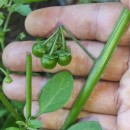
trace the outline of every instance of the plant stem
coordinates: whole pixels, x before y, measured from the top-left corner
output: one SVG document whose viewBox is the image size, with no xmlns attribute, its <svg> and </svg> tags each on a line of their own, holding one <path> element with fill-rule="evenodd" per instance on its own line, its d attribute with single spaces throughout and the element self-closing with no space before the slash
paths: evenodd
<svg viewBox="0 0 130 130">
<path fill-rule="evenodd" d="M 73 34 L 62 25 L 61 25 L 64 30 L 69 36 L 69 37 L 77 43 L 85 52 L 91 59 L 95 64 L 96 59 L 95 61 L 95 58 L 81 45 L 81 44 L 73 35 Z"/>
<path fill-rule="evenodd" d="M 10 112 L 14 117 L 16 120 L 22 120 L 22 119 L 19 115 L 15 110 L 13 107 L 3 94 L 4 93 L 0 92 L 0 99 L 2 102 Z"/>
<path fill-rule="evenodd" d="M 27 54 L 26 59 L 26 117 L 27 121 L 31 116 L 31 112 L 32 102 L 32 59 L 31 54 Z"/>
<path fill-rule="evenodd" d="M 0 67 L 0 71 L 2 71 L 6 77 L 5 77 L 4 81 L 7 83 L 11 83 L 13 81 L 9 74 L 9 72 L 4 70 L 4 69 Z"/>
<path fill-rule="evenodd" d="M 59 38 L 59 34 L 58 31 L 56 37 L 55 35 L 55 40 L 52 47 L 50 52 L 49 55 L 52 55 L 54 51 L 55 47 L 56 43 L 57 45 L 58 36 Z"/>
<path fill-rule="evenodd" d="M 8 76 L 8 74 L 4 69 L 0 67 L 0 71 L 2 71 L 2 73 L 6 76 Z"/>
<path fill-rule="evenodd" d="M 5 45 L 4 41 L 5 43 L 5 37 L 6 31 L 8 27 L 8 26 L 12 13 L 10 10 L 9 12 L 6 19 L 3 29 L 4 34 L 2 38 L 1 43 L 2 51 L 4 49 Z M 11 6 L 13 1 L 11 0 L 10 1 L 8 5 L 9 8 Z"/>
<path fill-rule="evenodd" d="M 65 122 L 62 128 L 62 130 L 65 130 L 71 126 L 75 121 L 83 107 L 91 94 L 95 86 L 101 77 L 115 49 L 128 24 L 130 21 L 130 11 L 127 9 L 123 9 L 123 10 L 117 22 L 115 27 L 106 44 L 102 52 L 91 71 L 90 75 L 89 75 L 87 80 L 83 88 L 74 104 L 70 112 L 68 117 Z"/>
<path fill-rule="evenodd" d="M 3 35 L 1 40 L 0 40 L 2 51 L 4 50 L 4 38 L 5 40 L 4 36 L 5 35 Z"/>
<path fill-rule="evenodd" d="M 3 30 L 4 31 L 6 31 L 7 28 L 10 20 L 11 14 L 12 16 L 12 12 L 9 12 L 7 16 Z"/>
<path fill-rule="evenodd" d="M 48 0 L 23 0 L 23 3 L 26 4 L 32 3 L 35 2 L 46 2 Z"/>
<path fill-rule="evenodd" d="M 67 47 L 64 34 L 62 26 L 60 26 L 60 28 L 62 39 L 62 47 L 64 51 Z"/>
<path fill-rule="evenodd" d="M 3 31 L 6 31 L 7 28 L 12 14 L 12 12 L 9 12 L 7 16 L 6 21 L 3 28 Z"/>
<path fill-rule="evenodd" d="M 42 45 L 44 45 L 50 41 L 57 33 L 59 30 L 59 28 L 57 28 L 57 30 L 48 38 L 45 42 L 44 41 Z"/>
</svg>

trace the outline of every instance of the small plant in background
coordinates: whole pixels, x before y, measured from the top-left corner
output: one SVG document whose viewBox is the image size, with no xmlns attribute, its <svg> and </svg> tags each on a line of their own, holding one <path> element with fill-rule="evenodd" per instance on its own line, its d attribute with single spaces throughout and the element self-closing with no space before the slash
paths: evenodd
<svg viewBox="0 0 130 130">
<path fill-rule="evenodd" d="M 1 35 L 0 39 L 0 43 L 3 50 L 4 49 L 5 43 L 5 37 L 7 32 L 11 30 L 8 28 L 8 26 L 9 22 L 12 14 L 15 12 L 16 12 L 24 16 L 27 16 L 31 11 L 30 5 L 29 4 L 25 4 L 24 1 L 20 0 L 0 0 L 0 6 L 1 10 L 4 10 L 0 12 L 0 37 Z"/>
<path fill-rule="evenodd" d="M 11 20 L 12 16 L 12 14 L 17 13 L 18 13 L 24 16 L 28 15 L 31 11 L 31 9 L 29 3 L 27 4 L 23 3 L 23 1 L 13 0 L 0 0 L 0 43 L 1 47 L 0 51 L 1 51 L 0 55 L 1 55 L 4 48 L 6 44 L 5 41 L 6 43 L 7 36 L 6 38 L 7 33 L 11 31 L 9 27 L 9 24 Z M 15 120 L 9 112 L 0 102 L 1 109 L 0 107 L 0 130 L 4 130 L 3 129 L 14 124 Z M 5 77 L 4 82 L 11 83 L 12 81 L 11 76 L 10 78 L 9 72 L 3 65 L 1 57 L 0 58 L 0 85 L 2 82 L 5 74 Z M 13 105 L 12 109 L 14 106 L 16 111 L 17 110 L 21 115 L 21 111 L 23 108 L 23 103 L 15 102 L 17 101 L 12 101 L 8 102 L 8 100 L 7 100 L 2 103 L 8 103 L 6 104 L 7 109 L 11 104 L 11 106 Z M 0 91 L 0 98 L 5 99 L 3 94 Z M 0 86 L 2 89 L 2 85 L 1 85 Z M 1 89 L 0 90 L 1 91 L 2 91 Z"/>
<path fill-rule="evenodd" d="M 0 42 L 2 50 L 3 50 L 5 46 L 5 42 L 6 32 L 7 34 L 10 30 L 8 26 L 10 21 L 10 19 L 13 13 L 16 12 L 24 16 L 27 16 L 31 11 L 30 5 L 28 4 L 24 4 L 24 1 L 20 0 L 0 0 L 0 7 L 2 11 L 0 13 Z M 5 82 L 10 83 L 8 82 L 12 82 L 12 80 L 10 76 L 9 77 L 9 73 L 8 70 L 4 70 L 3 68 L 0 68 L 1 71 L 5 74 L 6 78 L 5 77 Z"/>
<path fill-rule="evenodd" d="M 64 25 L 59 25 L 48 39 L 45 40 L 41 39 L 37 39 L 35 43 L 32 48 L 32 52 L 34 56 L 40 58 L 42 66 L 47 69 L 52 69 L 58 64 L 62 66 L 65 66 L 71 63 L 72 56 L 71 55 L 71 50 L 67 47 L 64 32 L 67 33 L 74 42 L 79 45 L 91 59 L 93 61 L 94 65 L 87 79 L 81 92 L 77 98 L 61 130 L 81 130 L 85 129 L 98 130 L 102 130 L 102 129 L 99 123 L 95 121 L 83 122 L 78 123 L 74 125 L 75 121 L 83 107 L 93 90 L 95 86 L 99 80 L 106 67 L 106 66 L 110 59 L 117 45 L 130 20 L 130 13 L 128 9 L 124 9 L 121 14 L 114 29 L 107 42 L 101 54 L 96 61 L 93 56 L 87 51 L 73 35 Z M 73 87 L 73 77 L 70 72 L 64 71 L 60 72 L 52 77 L 45 85 L 41 91 L 39 95 L 38 101 L 39 105 L 39 110 L 37 114 L 33 116 L 31 115 L 32 97 L 32 57 L 30 53 L 27 53 L 26 60 L 26 111 L 25 118 L 19 114 L 5 96 L 0 91 L 0 99 L 16 120 L 16 126 L 9 127 L 4 130 L 36 130 L 40 128 L 44 125 L 36 118 L 42 114 L 52 112 L 57 110 L 61 108 L 66 104 L 70 97 L 72 93 Z M 5 39 L 6 33 L 11 30 L 8 27 L 11 16 L 15 11 L 22 15 L 27 16 L 31 11 L 31 7 L 30 9 L 29 3 L 43 1 L 41 0 L 2 0 L 0 3 L 0 8 L 5 11 L 0 12 L 0 42 L 3 51 L 5 44 Z M 9 75 L 9 71 L 2 68 L 0 69 L 6 76 L 4 82 L 9 83 L 13 81 Z M 21 33 L 17 39 L 22 39 L 21 40 L 25 38 L 25 34 Z M 7 111 L 3 111 L 4 114 Z"/>
</svg>

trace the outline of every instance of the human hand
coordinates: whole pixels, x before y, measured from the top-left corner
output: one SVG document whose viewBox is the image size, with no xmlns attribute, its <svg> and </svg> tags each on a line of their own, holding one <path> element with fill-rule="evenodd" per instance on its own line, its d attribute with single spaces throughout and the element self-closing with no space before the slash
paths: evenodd
<svg viewBox="0 0 130 130">
<path fill-rule="evenodd" d="M 122 4 L 126 6 L 126 7 L 130 9 L 130 1 L 128 0 L 121 0 Z"/>
<path fill-rule="evenodd" d="M 28 16 L 25 23 L 26 28 L 29 33 L 34 36 L 39 36 L 46 37 L 50 35 L 57 24 L 60 23 L 66 26 L 77 38 L 81 40 L 82 45 L 96 58 L 99 56 L 110 34 L 117 19 L 123 8 L 120 3 L 108 3 L 106 4 L 98 4 L 78 5 L 63 7 L 55 7 L 47 8 L 35 11 Z M 95 88 L 79 117 L 79 119 L 88 121 L 89 120 L 94 120 L 99 121 L 104 130 L 130 130 L 130 96 L 129 92 L 130 90 L 129 86 L 130 82 L 129 77 L 130 77 L 129 56 L 130 29 L 128 28 L 122 38 L 116 50 L 101 79 Z M 77 96 L 82 88 L 85 78 L 89 73 L 91 69 L 93 64 L 91 60 L 78 45 L 74 44 L 73 45 L 73 41 L 67 41 L 68 46 L 72 49 L 72 61 L 69 65 L 65 67 L 58 65 L 52 70 L 47 70 L 42 67 L 39 59 L 33 56 L 33 72 L 39 71 L 38 72 L 46 71 L 54 73 L 65 69 L 70 71 L 74 75 L 82 76 L 80 79 L 75 79 L 74 84 L 74 88 L 73 93 L 68 103 L 61 109 L 55 112 L 41 115 L 39 118 L 44 124 L 44 127 L 50 129 L 60 129 L 68 114 L 69 110 L 74 102 Z M 26 41 L 22 42 L 17 42 L 9 44 L 5 49 L 3 53 L 3 62 L 6 67 L 11 70 L 16 71 L 25 71 L 26 60 L 26 52 L 31 52 L 31 48 L 34 43 L 33 41 Z M 10 76 L 13 78 L 13 82 L 10 84 L 3 83 L 3 87 L 4 92 L 11 100 L 25 101 L 25 76 L 14 74 Z M 48 80 L 46 77 L 42 77 L 34 76 L 32 81 L 33 93 L 33 100 L 32 115 L 36 114 L 38 110 L 38 105 L 37 98 L 42 86 Z"/>
</svg>

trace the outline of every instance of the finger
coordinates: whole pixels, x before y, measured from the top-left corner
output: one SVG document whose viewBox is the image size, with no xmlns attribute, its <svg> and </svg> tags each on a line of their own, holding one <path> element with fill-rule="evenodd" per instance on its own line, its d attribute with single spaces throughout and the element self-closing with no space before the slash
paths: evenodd
<svg viewBox="0 0 130 130">
<path fill-rule="evenodd" d="M 118 104 L 119 108 L 117 122 L 118 126 L 118 130 L 130 130 L 130 124 L 129 126 L 130 118 L 130 92 L 129 94 L 130 90 L 130 59 L 129 61 L 129 67 L 128 69 L 123 76 L 120 82 L 120 88 L 118 92 Z"/>
<path fill-rule="evenodd" d="M 53 7 L 41 9 L 33 12 L 28 16 L 25 23 L 26 29 L 31 35 L 41 37 L 45 37 L 52 33 L 52 32 L 59 23 L 65 25 L 77 38 L 82 39 L 98 40 L 99 41 L 106 42 L 112 30 L 117 19 L 123 8 L 123 6 L 119 3 L 115 3 L 99 4 L 95 3 L 97 4 L 76 5 L 72 6 L 60 7 Z M 123 45 L 128 45 L 128 44 L 130 40 L 129 36 L 130 34 L 130 29 L 128 28 L 121 40 L 120 44 Z"/>
<path fill-rule="evenodd" d="M 121 1 L 126 7 L 130 9 L 130 1 L 128 0 L 121 0 Z"/>
<path fill-rule="evenodd" d="M 102 127 L 103 130 L 117 130 L 117 123 L 116 125 L 117 121 L 116 123 L 117 119 L 117 117 L 115 116 L 108 115 L 94 114 L 96 113 L 92 114 L 92 112 L 90 115 L 90 113 L 87 115 L 88 116 L 80 120 L 83 121 L 96 121 L 100 123 Z"/>
<path fill-rule="evenodd" d="M 72 60 L 70 64 L 64 67 L 57 64 L 57 65 L 54 69 L 50 70 L 47 70 L 45 69 L 41 66 L 40 59 L 33 56 L 33 71 L 44 71 L 48 72 L 55 73 L 62 70 L 66 70 L 70 71 L 73 75 L 84 76 L 88 75 L 93 65 L 92 61 L 91 60 L 86 54 L 78 45 L 73 43 L 72 41 L 68 41 L 67 43 L 72 53 Z M 28 41 L 24 42 L 15 42 L 8 45 L 5 49 L 3 53 L 3 62 L 6 67 L 11 70 L 16 71 L 25 71 L 26 61 L 26 54 L 27 52 L 31 52 L 31 49 L 34 42 Z M 116 50 L 105 71 L 102 77 L 102 79 L 112 81 L 119 81 L 123 74 L 126 70 L 128 66 L 129 48 L 127 47 L 123 47 L 119 46 Z M 93 41 L 86 41 L 82 42 L 82 45 L 96 58 L 99 56 L 104 46 L 102 43 Z"/>
<path fill-rule="evenodd" d="M 55 129 L 57 130 L 61 128 L 69 112 L 69 110 L 65 109 L 62 109 L 58 110 L 54 112 L 41 115 L 38 119 L 44 124 L 43 127 L 49 129 Z M 116 127 L 116 118 L 115 116 L 105 115 L 96 114 L 92 114 L 85 112 L 82 111 L 79 116 L 78 119 L 86 118 L 85 120 L 89 121 L 90 120 L 98 121 L 101 125 L 103 129 L 104 130 L 114 130 Z M 33 102 L 32 109 L 32 115 L 36 115 L 38 111 L 38 104 L 37 102 Z M 27 109 L 24 109 L 24 114 L 26 110 Z"/>
<path fill-rule="evenodd" d="M 115 115 L 117 114 L 116 98 L 117 98 L 118 83 L 114 82 L 112 82 L 100 81 L 95 88 L 88 101 L 82 110 L 96 113 L 108 114 Z M 26 95 L 26 86 L 25 84 L 26 80 L 25 76 L 15 75 L 11 75 L 13 82 L 10 84 L 3 83 L 3 90 L 6 96 L 11 99 L 14 100 L 21 101 L 25 101 Z M 36 76 L 32 78 L 32 99 L 33 101 L 37 101 L 38 100 L 38 96 L 42 88 L 46 82 L 48 80 L 44 77 L 40 77 Z M 69 100 L 67 104 L 65 104 L 64 108 L 70 109 L 71 108 L 83 86 L 84 82 L 84 80 L 82 79 L 75 79 L 74 82 L 74 86 L 73 90 L 72 95 Z"/>
</svg>

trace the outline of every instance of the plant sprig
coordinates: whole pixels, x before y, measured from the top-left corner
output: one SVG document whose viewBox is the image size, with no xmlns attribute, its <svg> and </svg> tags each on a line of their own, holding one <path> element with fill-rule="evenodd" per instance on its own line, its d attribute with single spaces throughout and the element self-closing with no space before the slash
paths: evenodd
<svg viewBox="0 0 130 130">
<path fill-rule="evenodd" d="M 98 59 L 94 65 L 83 88 L 75 102 L 64 124 L 62 128 L 62 130 L 65 130 L 71 126 L 75 121 L 82 109 L 84 105 L 88 99 L 97 83 L 101 77 L 109 61 L 121 38 L 121 37 L 123 34 L 130 21 L 130 11 L 128 9 L 124 8 L 113 30 L 113 31 L 110 36 L 103 50 Z"/>
<path fill-rule="evenodd" d="M 33 45 L 32 49 L 33 55 L 39 58 L 41 58 L 41 63 L 44 68 L 49 69 L 53 69 L 56 65 L 57 63 L 62 66 L 66 66 L 66 65 L 70 64 L 72 58 L 71 54 L 71 50 L 67 47 L 65 38 L 64 33 L 64 31 L 68 34 L 73 41 L 79 45 L 92 60 L 95 64 L 95 60 L 94 58 L 81 44 L 73 35 L 70 31 L 69 31 L 62 25 L 60 25 L 56 30 L 48 39 L 43 41 L 38 39 L 34 45 Z M 49 50 L 47 46 L 51 43 L 52 43 L 50 47 L 49 47 L 50 49 Z M 52 54 L 53 52 L 53 56 Z"/>
<path fill-rule="evenodd" d="M 91 122 L 75 124 L 74 126 L 70 127 L 75 121 L 76 119 L 93 90 L 95 86 L 100 79 L 100 78 L 106 67 L 122 35 L 130 20 L 130 13 L 128 9 L 124 9 L 119 19 L 102 52 L 97 61 L 80 43 L 66 27 L 62 25 L 60 25 L 52 35 L 45 41 L 40 40 L 39 42 L 38 39 L 36 44 L 35 49 L 39 51 L 41 54 L 39 58 L 43 57 L 49 59 L 49 62 L 54 60 L 56 61 L 54 66 L 52 67 L 46 67 L 47 69 L 51 69 L 55 67 L 57 63 L 63 66 L 64 66 L 68 65 L 71 61 L 71 50 L 67 47 L 65 39 L 64 32 L 66 32 L 70 37 L 70 38 L 78 44 L 92 60 L 94 63 L 94 65 L 88 78 L 74 105 L 73 106 L 71 111 L 62 128 L 62 130 L 73 130 L 84 129 L 88 129 L 93 127 L 93 130 L 100 130 L 102 129 L 98 122 Z M 61 72 L 57 74 L 51 79 L 49 80 L 43 88 L 39 96 L 39 110 L 35 117 L 32 117 L 31 115 L 32 87 L 32 59 L 31 54 L 27 54 L 26 65 L 26 120 L 22 122 L 22 119 L 19 115 L 13 108 L 4 95 L 0 92 L 0 99 L 12 114 L 18 121 L 15 123 L 19 125 L 19 128 L 13 127 L 11 128 L 18 130 L 23 129 L 32 130 L 36 130 L 41 127 L 42 127 L 42 123 L 37 120 L 36 118 L 42 114 L 45 113 L 52 112 L 64 106 L 65 104 L 69 99 L 72 93 L 73 85 L 73 79 L 72 75 L 68 72 Z M 22 14 L 26 15 L 26 11 L 23 10 L 24 9 L 28 7 L 29 6 L 23 6 L 20 0 L 18 1 L 14 0 L 8 5 L 11 6 L 13 1 L 14 2 L 15 2 L 13 6 L 9 10 L 10 15 L 8 14 L 3 30 L 3 35 L 2 39 L 4 42 L 5 33 L 7 32 L 8 28 L 9 19 L 10 19 L 12 13 L 16 11 Z M 8 72 L 7 74 L 5 70 L 1 69 L 0 69 L 6 76 L 6 77 L 10 78 Z M 4 48 L 4 43 L 2 43 L 2 48 Z M 16 10 L 20 8 L 22 11 Z M 59 63 L 59 59 L 61 60 L 62 58 L 62 62 L 60 61 Z M 2 15 L 0 16 L 4 19 Z M 5 1 L 8 3 L 8 0 Z M 13 8 L 16 7 L 15 9 Z M 2 20 L 1 23 L 3 22 Z"/>
<path fill-rule="evenodd" d="M 4 14 L 4 13 L 1 12 L 1 13 L 3 17 L 0 17 L 0 20 L 2 20 L 2 22 L 0 26 L 0 37 L 1 35 L 0 40 L 0 42 L 2 50 L 4 49 L 5 45 L 5 38 L 6 34 L 9 30 L 8 24 L 9 26 L 10 19 L 13 13 L 16 12 L 24 16 L 27 16 L 31 11 L 31 10 L 30 6 L 26 4 L 26 5 L 21 1 L 17 2 L 19 1 L 11 0 L 1 0 L 0 3 L 0 8 L 4 8 L 2 9 L 6 10 L 7 14 L 6 18 Z M 30 1 L 31 3 L 31 0 Z"/>
</svg>

